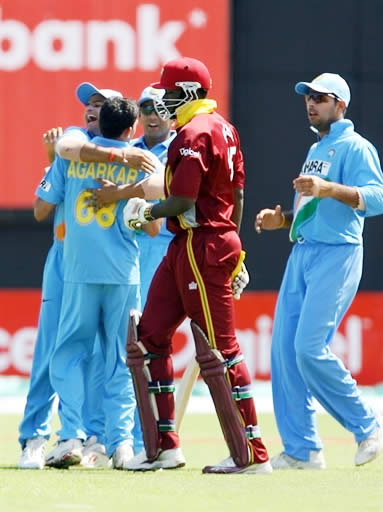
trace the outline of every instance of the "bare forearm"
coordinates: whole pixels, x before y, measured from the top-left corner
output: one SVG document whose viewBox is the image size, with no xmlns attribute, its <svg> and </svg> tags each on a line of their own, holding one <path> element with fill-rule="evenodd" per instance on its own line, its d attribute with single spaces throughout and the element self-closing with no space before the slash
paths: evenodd
<svg viewBox="0 0 383 512">
<path fill-rule="evenodd" d="M 124 162 L 124 152 L 122 148 L 115 148 L 98 146 L 91 142 L 83 142 L 85 141 L 68 135 L 61 138 L 56 145 L 56 151 L 61 158 L 72 160 L 80 160 L 86 162 L 107 162 L 112 160 L 120 163 Z"/>
<path fill-rule="evenodd" d="M 135 198 L 142 198 L 148 200 L 153 200 L 162 198 L 164 194 L 163 180 L 163 176 L 151 175 L 149 178 L 132 184 L 117 185 L 107 180 L 98 179 L 102 186 L 103 187 L 96 189 L 89 189 L 88 191 L 91 195 L 90 205 L 98 208 L 121 200 Z"/>
<path fill-rule="evenodd" d="M 359 203 L 359 199 L 360 197 L 358 191 L 356 187 L 352 187 L 332 182 L 329 191 L 329 195 L 326 197 L 330 197 L 339 201 L 346 204 L 352 208 L 357 208 Z"/>
<path fill-rule="evenodd" d="M 133 184 L 118 185 L 115 190 L 115 196 L 114 201 L 126 199 L 130 199 L 135 197 L 142 198 L 146 199 L 144 190 L 142 186 L 142 182 L 137 182 Z"/>
<path fill-rule="evenodd" d="M 337 183 L 325 180 L 317 176 L 301 176 L 293 180 L 293 185 L 296 191 L 304 196 L 312 196 L 320 198 L 331 198 L 339 201 L 353 208 L 357 208 L 362 197 L 359 194 L 358 188 Z"/>
<path fill-rule="evenodd" d="M 164 187 L 164 177 L 162 173 L 160 174 L 154 174 L 140 182 L 141 187 L 143 195 L 137 196 L 135 197 L 142 197 L 148 200 L 155 200 L 163 198 L 165 194 Z"/>
<path fill-rule="evenodd" d="M 93 161 L 98 162 L 106 162 L 110 161 L 111 155 L 111 148 L 104 147 L 96 145 L 90 142 L 86 142 L 81 148 L 80 153 L 80 159 L 85 162 L 89 162 Z M 123 152 L 117 148 L 115 148 L 112 155 L 114 160 L 118 162 L 122 161 L 122 155 L 119 154 Z M 121 156 L 121 161 L 118 157 Z"/>
<path fill-rule="evenodd" d="M 50 216 L 54 210 L 55 209 L 55 205 L 47 202 L 38 197 L 35 199 L 34 208 L 34 216 L 37 221 L 40 222 L 44 220 Z"/>
<path fill-rule="evenodd" d="M 243 208 L 244 198 L 243 189 L 234 188 L 234 208 L 233 213 L 231 219 L 236 225 L 237 227 L 237 232 L 239 233 L 241 225 L 242 218 L 243 212 Z"/>
<path fill-rule="evenodd" d="M 195 204 L 194 200 L 189 198 L 178 196 L 170 196 L 164 201 L 156 204 L 152 207 L 150 212 L 153 217 L 157 219 L 163 217 L 175 217 L 185 212 L 191 208 Z"/>
</svg>

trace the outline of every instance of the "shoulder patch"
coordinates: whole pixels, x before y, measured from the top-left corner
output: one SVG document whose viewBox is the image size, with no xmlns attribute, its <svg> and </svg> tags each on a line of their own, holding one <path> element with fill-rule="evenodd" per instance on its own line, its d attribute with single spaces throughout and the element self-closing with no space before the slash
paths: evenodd
<svg viewBox="0 0 383 512">
<path fill-rule="evenodd" d="M 51 184 L 44 179 L 40 182 L 39 188 L 46 192 L 50 192 L 49 191 L 51 187 Z"/>
</svg>

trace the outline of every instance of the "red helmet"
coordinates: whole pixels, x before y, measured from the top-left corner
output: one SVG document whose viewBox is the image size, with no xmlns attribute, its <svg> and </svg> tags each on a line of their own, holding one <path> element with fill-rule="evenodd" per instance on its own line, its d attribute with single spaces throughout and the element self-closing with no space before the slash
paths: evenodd
<svg viewBox="0 0 383 512">
<path fill-rule="evenodd" d="M 212 81 L 208 69 L 202 62 L 196 59 L 187 57 L 180 57 L 167 62 L 162 69 L 160 82 L 152 84 L 153 88 L 169 89 L 173 90 L 179 87 L 178 83 L 182 83 L 189 82 L 198 83 L 200 88 L 207 89 L 211 89 Z"/>
<path fill-rule="evenodd" d="M 183 92 L 180 97 L 171 99 L 167 98 L 167 92 L 161 100 L 154 100 L 154 106 L 159 117 L 164 120 L 175 117 L 177 108 L 192 101 L 198 99 L 198 90 L 202 88 L 207 90 L 211 88 L 211 79 L 210 74 L 206 66 L 200 61 L 193 58 L 181 57 L 170 61 L 165 64 L 162 70 L 160 82 L 152 84 L 153 88 L 164 89 L 171 91 L 182 90 Z"/>
</svg>

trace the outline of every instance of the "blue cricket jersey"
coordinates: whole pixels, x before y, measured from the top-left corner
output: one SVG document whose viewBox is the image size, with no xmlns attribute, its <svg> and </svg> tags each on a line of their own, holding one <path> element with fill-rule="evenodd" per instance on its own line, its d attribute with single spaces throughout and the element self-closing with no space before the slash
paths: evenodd
<svg viewBox="0 0 383 512">
<path fill-rule="evenodd" d="M 307 174 L 316 175 L 324 179 L 345 185 L 358 187 L 363 197 L 366 207 L 365 211 L 360 211 L 332 198 L 323 198 L 303 197 L 299 194 L 295 194 L 294 207 L 294 220 L 290 235 L 292 241 L 303 239 L 310 242 L 320 242 L 330 244 L 361 244 L 364 221 L 364 217 L 378 215 L 383 213 L 383 178 L 379 159 L 376 149 L 370 142 L 354 131 L 354 124 L 349 120 L 343 119 L 331 124 L 329 133 L 311 146 L 301 171 L 301 175 Z"/>
<path fill-rule="evenodd" d="M 117 163 L 103 163 L 72 161 L 57 157 L 45 181 L 43 189 L 40 187 L 39 196 L 48 202 L 58 204 L 64 201 L 64 212 L 66 227 L 64 250 L 64 281 L 75 283 L 114 284 L 139 284 L 138 248 L 134 232 L 126 228 L 123 221 L 123 209 L 127 201 L 120 201 L 96 211 L 86 205 L 88 194 L 85 190 L 100 187 L 95 178 L 105 178 L 117 184 L 134 183 L 138 177 L 138 171 Z M 126 142 L 96 137 L 91 141 L 101 146 L 127 147 Z"/>
</svg>

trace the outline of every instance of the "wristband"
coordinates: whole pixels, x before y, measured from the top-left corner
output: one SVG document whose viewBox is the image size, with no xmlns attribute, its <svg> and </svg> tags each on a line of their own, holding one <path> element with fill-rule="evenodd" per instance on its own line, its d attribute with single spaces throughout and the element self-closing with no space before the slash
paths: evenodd
<svg viewBox="0 0 383 512">
<path fill-rule="evenodd" d="M 144 211 L 144 218 L 149 222 L 155 220 L 155 216 L 154 218 L 151 214 L 152 205 L 151 205 L 147 207 L 146 207 Z"/>
<path fill-rule="evenodd" d="M 284 213 L 282 211 L 281 213 L 282 219 L 280 224 L 277 226 L 277 230 L 278 229 L 283 228 L 286 222 L 286 218 Z"/>
<path fill-rule="evenodd" d="M 108 159 L 109 162 L 113 162 L 115 158 L 116 154 L 115 155 L 115 150 L 113 149 L 111 149 L 109 154 Z"/>
</svg>

